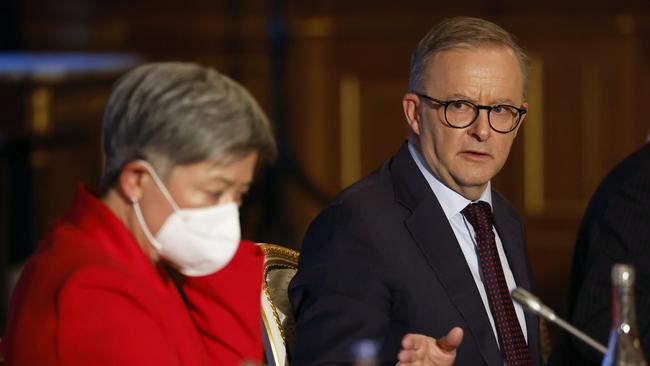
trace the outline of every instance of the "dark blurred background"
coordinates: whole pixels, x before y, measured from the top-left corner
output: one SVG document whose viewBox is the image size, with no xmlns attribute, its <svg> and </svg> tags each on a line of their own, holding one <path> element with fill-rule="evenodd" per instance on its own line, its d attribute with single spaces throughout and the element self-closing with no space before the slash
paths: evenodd
<svg viewBox="0 0 650 366">
<path fill-rule="evenodd" d="M 0 9 L 0 251 L 2 298 L 0 327 L 4 322 L 8 288 L 20 267 L 52 220 L 66 208 L 80 180 L 95 186 L 101 173 L 100 126 L 104 105 L 116 77 L 141 61 L 186 60 L 212 66 L 243 83 L 257 98 L 274 123 L 281 151 L 279 162 L 262 174 L 242 212 L 245 236 L 251 240 L 277 243 L 298 249 L 306 227 L 323 205 L 345 186 L 369 172 L 398 149 L 406 134 L 400 99 L 406 89 L 410 51 L 436 21 L 446 16 L 469 15 L 491 19 L 515 34 L 532 58 L 529 95 L 530 112 L 506 165 L 493 183 L 526 217 L 531 258 L 540 297 L 557 310 L 563 310 L 574 240 L 587 200 L 608 170 L 643 143 L 650 131 L 647 104 L 650 99 L 650 1 L 566 1 L 462 0 L 450 2 L 423 1 L 277 0 L 185 0 L 1 0 Z"/>
</svg>

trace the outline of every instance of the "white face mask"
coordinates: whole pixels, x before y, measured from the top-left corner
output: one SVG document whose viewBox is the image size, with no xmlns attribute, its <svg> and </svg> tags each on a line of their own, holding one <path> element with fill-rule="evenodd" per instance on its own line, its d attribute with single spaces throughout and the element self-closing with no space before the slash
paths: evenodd
<svg viewBox="0 0 650 366">
<path fill-rule="evenodd" d="M 183 274 L 189 276 L 202 276 L 214 273 L 226 266 L 230 261 L 238 249 L 241 234 L 240 229 L 238 206 L 234 203 L 221 204 L 203 208 L 180 209 L 163 183 L 149 163 L 142 161 L 158 187 L 175 211 L 165 221 L 154 238 L 144 220 L 137 198 L 132 198 L 132 204 L 139 224 L 147 238 L 161 256 L 172 264 Z"/>
</svg>

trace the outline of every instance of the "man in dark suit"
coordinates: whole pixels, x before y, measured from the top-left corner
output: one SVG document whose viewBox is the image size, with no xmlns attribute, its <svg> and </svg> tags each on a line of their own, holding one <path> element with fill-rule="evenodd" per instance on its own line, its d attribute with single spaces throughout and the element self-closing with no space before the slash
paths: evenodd
<svg viewBox="0 0 650 366">
<path fill-rule="evenodd" d="M 612 319 L 611 268 L 616 263 L 632 263 L 636 270 L 635 292 L 638 328 L 646 357 L 650 356 L 650 272 L 650 141 L 615 167 L 603 181 L 594 194 L 587 209 L 578 234 L 574 255 L 569 294 L 568 313 L 571 322 L 603 344 L 607 344 Z M 578 340 L 562 333 L 552 350 L 551 365 L 600 365 L 603 355 Z"/>
<path fill-rule="evenodd" d="M 528 263 L 524 227 L 518 215 L 502 196 L 491 190 L 490 181 L 504 165 L 528 106 L 524 101 L 526 82 L 526 57 L 509 33 L 493 23 L 474 18 L 452 18 L 439 23 L 421 40 L 412 57 L 408 91 L 403 98 L 403 109 L 409 128 L 408 142 L 376 171 L 347 189 L 313 221 L 303 241 L 299 269 L 288 290 L 295 311 L 297 339 L 293 363 L 301 365 L 351 363 L 356 357 L 351 350 L 358 341 L 368 339 L 377 345 L 376 361 L 383 364 L 422 365 L 525 365 L 538 364 L 538 321 L 511 302 L 509 291 L 518 286 L 530 289 L 532 279 Z"/>
</svg>

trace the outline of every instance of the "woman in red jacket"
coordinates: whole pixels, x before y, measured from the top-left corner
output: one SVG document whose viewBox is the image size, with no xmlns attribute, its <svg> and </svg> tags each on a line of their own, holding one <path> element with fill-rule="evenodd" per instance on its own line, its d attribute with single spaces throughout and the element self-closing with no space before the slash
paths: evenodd
<svg viewBox="0 0 650 366">
<path fill-rule="evenodd" d="M 2 345 L 7 365 L 238 365 L 244 360 L 259 362 L 262 357 L 260 306 L 263 254 L 254 244 L 240 240 L 238 205 L 251 184 L 255 169 L 260 163 L 274 158 L 276 149 L 269 122 L 255 101 L 242 86 L 214 70 L 184 63 L 158 63 L 138 67 L 118 81 L 108 103 L 103 124 L 103 144 L 106 160 L 99 195 L 82 184 L 69 211 L 56 222 L 26 266 L 12 297 L 7 329 Z M 173 282 L 171 271 L 181 273 L 181 281 Z"/>
</svg>

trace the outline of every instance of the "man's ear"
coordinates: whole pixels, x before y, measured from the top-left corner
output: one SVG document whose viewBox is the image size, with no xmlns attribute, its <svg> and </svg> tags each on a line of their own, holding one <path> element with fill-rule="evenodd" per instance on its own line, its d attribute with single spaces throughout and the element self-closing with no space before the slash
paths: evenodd
<svg viewBox="0 0 650 366">
<path fill-rule="evenodd" d="M 138 201 L 142 196 L 143 189 L 142 189 L 144 181 L 149 177 L 148 169 L 139 161 L 132 161 L 125 165 L 121 171 L 118 180 L 120 193 L 124 196 L 124 198 L 130 202 Z"/>
<path fill-rule="evenodd" d="M 406 93 L 403 97 L 402 101 L 405 118 L 411 130 L 414 134 L 419 136 L 420 132 L 420 129 L 418 109 L 420 101 L 419 97 L 413 93 Z"/>
<path fill-rule="evenodd" d="M 523 114 L 525 115 L 522 115 L 521 120 L 516 128 L 513 132 L 514 136 L 513 135 L 513 140 L 517 135 L 519 130 L 523 124 L 526 118 L 527 114 Z M 523 103 L 521 107 L 527 110 L 528 110 L 528 103 Z"/>
</svg>

